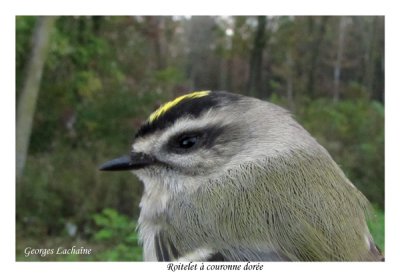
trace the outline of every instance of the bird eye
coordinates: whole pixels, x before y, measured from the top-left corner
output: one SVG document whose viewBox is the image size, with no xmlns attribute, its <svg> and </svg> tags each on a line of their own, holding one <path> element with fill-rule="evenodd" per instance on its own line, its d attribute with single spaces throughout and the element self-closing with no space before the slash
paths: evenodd
<svg viewBox="0 0 400 277">
<path fill-rule="evenodd" d="M 173 137 L 168 143 L 167 146 L 168 151 L 170 151 L 177 154 L 184 154 L 195 150 L 204 145 L 205 141 L 205 136 L 203 132 L 199 132 L 196 131 L 192 132 L 188 132 L 182 133 Z"/>
<path fill-rule="evenodd" d="M 193 147 L 198 142 L 199 138 L 199 136 L 197 135 L 186 135 L 180 138 L 179 137 L 178 143 L 179 147 L 183 149 L 188 149 Z"/>
</svg>

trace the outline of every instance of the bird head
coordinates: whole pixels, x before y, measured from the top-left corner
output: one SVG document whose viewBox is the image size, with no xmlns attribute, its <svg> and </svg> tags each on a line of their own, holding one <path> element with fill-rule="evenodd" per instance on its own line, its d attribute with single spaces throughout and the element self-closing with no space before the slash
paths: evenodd
<svg viewBox="0 0 400 277">
<path fill-rule="evenodd" d="M 156 178 L 160 182 L 170 186 L 200 185 L 210 178 L 217 179 L 228 171 L 236 168 L 246 163 L 259 162 L 269 157 L 277 157 L 295 149 L 304 149 L 314 142 L 310 135 L 295 122 L 287 111 L 273 104 L 253 98 L 225 92 L 200 91 L 184 95 L 164 104 L 151 114 L 137 132 L 129 154 L 103 164 L 100 169 L 106 171 L 131 170 L 144 181 Z"/>
</svg>

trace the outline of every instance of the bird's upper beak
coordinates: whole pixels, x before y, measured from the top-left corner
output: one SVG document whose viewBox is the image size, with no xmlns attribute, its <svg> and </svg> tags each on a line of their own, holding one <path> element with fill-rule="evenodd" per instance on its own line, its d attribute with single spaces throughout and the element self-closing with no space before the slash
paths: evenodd
<svg viewBox="0 0 400 277">
<path fill-rule="evenodd" d="M 118 171 L 131 170 L 140 169 L 152 164 L 155 162 L 154 158 L 149 155 L 143 153 L 137 152 L 133 152 L 128 156 L 123 156 L 106 162 L 99 167 L 99 170 L 106 171 Z"/>
</svg>

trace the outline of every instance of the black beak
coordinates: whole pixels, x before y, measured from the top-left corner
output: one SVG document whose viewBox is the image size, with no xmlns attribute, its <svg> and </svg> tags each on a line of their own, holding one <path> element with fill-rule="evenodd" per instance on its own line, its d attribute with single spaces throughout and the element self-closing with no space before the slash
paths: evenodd
<svg viewBox="0 0 400 277">
<path fill-rule="evenodd" d="M 140 169 L 152 164 L 154 164 L 155 160 L 149 155 L 142 153 L 132 152 L 130 156 L 123 156 L 106 162 L 99 167 L 99 170 L 104 171 L 118 171 L 131 170 Z"/>
</svg>

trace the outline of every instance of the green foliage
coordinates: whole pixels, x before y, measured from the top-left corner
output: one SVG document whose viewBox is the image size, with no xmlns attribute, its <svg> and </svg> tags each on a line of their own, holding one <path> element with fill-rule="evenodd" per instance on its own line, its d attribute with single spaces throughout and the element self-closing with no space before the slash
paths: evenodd
<svg viewBox="0 0 400 277">
<path fill-rule="evenodd" d="M 184 83 L 185 79 L 182 70 L 181 72 L 178 68 L 172 67 L 168 67 L 166 68 L 161 70 L 155 71 L 153 76 L 151 77 L 153 81 L 155 86 L 159 86 L 159 89 L 164 92 L 170 92 L 172 93 L 173 88 L 179 85 Z"/>
<path fill-rule="evenodd" d="M 375 208 L 371 217 L 371 218 L 368 223 L 368 226 L 373 237 L 375 242 L 379 248 L 383 251 L 385 250 L 385 218 L 384 213 L 381 209 L 377 208 Z"/>
<path fill-rule="evenodd" d="M 93 222 L 88 215 L 92 214 L 106 207 L 112 207 L 132 217 L 137 217 L 138 212 L 137 207 L 142 191 L 142 186 L 132 174 L 126 173 L 113 175 L 101 173 L 97 169 L 100 163 L 120 154 L 123 147 L 110 145 L 106 148 L 104 144 L 93 144 L 86 148 L 71 148 L 64 145 L 54 145 L 54 154 L 37 154 L 29 157 L 27 162 L 26 171 L 20 184 L 21 191 L 17 192 L 17 199 L 18 207 L 17 220 L 26 236 L 36 236 L 40 237 L 65 235 L 66 225 L 69 221 L 77 226 L 79 236 L 91 236 L 93 232 Z"/>
<path fill-rule="evenodd" d="M 142 256 L 141 249 L 138 245 L 138 239 L 137 234 L 135 231 L 136 225 L 131 219 L 126 216 L 119 214 L 116 210 L 107 208 L 102 211 L 103 212 L 94 215 L 92 219 L 96 222 L 96 226 L 100 228 L 93 236 L 95 241 L 101 242 L 112 247 L 111 249 L 101 253 L 102 260 L 117 261 L 127 261 L 142 260 Z"/>
<path fill-rule="evenodd" d="M 23 226 L 18 226 L 17 230 L 16 261 L 142 261 L 142 247 L 138 245 L 138 237 L 136 231 L 136 223 L 130 217 L 123 215 L 115 210 L 110 208 L 106 208 L 101 212 L 92 215 L 92 220 L 94 224 L 92 232 L 90 236 L 84 239 L 80 238 L 71 238 L 64 234 L 61 236 L 46 236 L 42 234 L 32 236 L 22 231 Z M 60 248 L 68 249 L 74 247 L 78 249 L 81 247 L 92 250 L 89 255 L 70 254 L 56 255 L 57 249 Z M 24 255 L 27 247 L 31 249 L 53 249 L 53 253 L 46 255 L 35 254 L 28 256 Z"/>
</svg>

